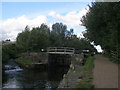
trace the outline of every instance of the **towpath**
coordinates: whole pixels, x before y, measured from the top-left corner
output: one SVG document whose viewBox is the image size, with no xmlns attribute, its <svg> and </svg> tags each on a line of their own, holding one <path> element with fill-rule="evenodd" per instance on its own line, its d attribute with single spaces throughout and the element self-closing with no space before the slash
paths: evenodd
<svg viewBox="0 0 120 90">
<path fill-rule="evenodd" d="M 118 88 L 118 65 L 112 62 L 107 58 L 101 55 L 95 55 L 95 59 L 94 64 L 95 66 L 93 70 L 93 76 L 94 80 L 93 78 L 93 83 L 95 86 L 95 88 Z"/>
</svg>

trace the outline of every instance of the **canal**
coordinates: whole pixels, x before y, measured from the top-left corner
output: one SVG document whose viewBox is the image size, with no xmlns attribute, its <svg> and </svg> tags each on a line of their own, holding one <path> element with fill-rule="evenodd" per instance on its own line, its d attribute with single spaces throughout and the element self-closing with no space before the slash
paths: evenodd
<svg viewBox="0 0 120 90">
<path fill-rule="evenodd" d="M 69 68 L 70 67 L 61 67 L 49 66 L 45 69 L 43 70 L 35 69 L 29 70 L 31 69 L 25 69 L 21 68 L 18 64 L 15 63 L 13 59 L 11 59 L 5 66 L 5 70 L 3 74 L 3 82 L 2 84 L 3 88 L 44 88 L 42 89 L 49 88 L 57 88 L 59 84 L 62 79 L 64 74 L 66 74 Z"/>
</svg>

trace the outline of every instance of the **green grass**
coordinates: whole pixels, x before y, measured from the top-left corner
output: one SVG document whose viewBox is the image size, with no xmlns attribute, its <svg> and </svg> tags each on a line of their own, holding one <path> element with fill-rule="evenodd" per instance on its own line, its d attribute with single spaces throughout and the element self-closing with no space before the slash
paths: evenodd
<svg viewBox="0 0 120 90">
<path fill-rule="evenodd" d="M 94 57 L 90 56 L 91 57 L 88 57 L 85 65 L 83 69 L 82 70 L 82 75 L 83 79 L 79 82 L 81 83 L 78 83 L 77 88 L 88 88 L 93 89 L 94 87 L 93 83 L 92 85 L 93 76 L 93 72 L 92 71 L 94 67 Z"/>
<path fill-rule="evenodd" d="M 26 64 L 33 64 L 38 63 L 32 60 L 29 60 L 22 57 L 20 57 L 15 60 L 19 63 Z"/>
<path fill-rule="evenodd" d="M 94 67 L 94 57 L 91 56 L 90 58 L 89 56 L 86 62 L 85 67 L 84 66 L 83 71 L 92 71 Z"/>
<path fill-rule="evenodd" d="M 88 88 L 93 89 L 94 87 L 95 86 L 91 84 L 86 82 L 83 82 L 79 84 L 77 88 Z"/>
</svg>

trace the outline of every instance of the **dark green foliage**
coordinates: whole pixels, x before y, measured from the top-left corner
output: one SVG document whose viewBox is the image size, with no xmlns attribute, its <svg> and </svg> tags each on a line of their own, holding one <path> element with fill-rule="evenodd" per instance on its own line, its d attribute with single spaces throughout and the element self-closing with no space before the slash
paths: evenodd
<svg viewBox="0 0 120 90">
<path fill-rule="evenodd" d="M 49 39 L 50 31 L 47 25 L 43 24 L 39 27 L 35 28 L 34 27 L 30 33 L 30 40 L 29 47 L 33 48 L 32 49 L 32 51 L 36 50 L 34 51 L 39 51 L 43 48 L 44 49 L 46 49 L 47 46 L 48 48 L 49 42 L 50 44 Z"/>
<path fill-rule="evenodd" d="M 21 33 L 19 33 L 17 39 L 16 38 L 17 43 L 17 47 L 18 47 L 23 51 L 27 51 L 29 49 L 29 45 L 30 37 L 29 38 L 30 34 L 30 31 L 28 27 L 29 26 L 26 26 L 24 31 Z"/>
<path fill-rule="evenodd" d="M 17 52 L 15 45 L 16 44 L 11 44 L 9 45 L 3 45 L 2 48 L 2 56 L 3 60 L 9 58 L 15 58 L 15 56 Z"/>
<path fill-rule="evenodd" d="M 16 43 L 14 44 L 3 45 L 2 50 L 3 51 L 2 55 L 3 63 L 5 63 L 11 58 L 15 58 L 17 54 L 24 52 L 41 52 L 41 49 L 45 49 L 43 50 L 46 51 L 47 47 L 72 47 L 79 50 L 89 49 L 91 51 L 95 51 L 95 48 L 91 45 L 89 41 L 85 39 L 79 39 L 75 34 L 74 36 L 74 31 L 73 29 L 67 30 L 67 26 L 62 24 L 63 23 L 57 23 L 53 24 L 51 32 L 48 26 L 44 24 L 40 24 L 42 25 L 39 27 L 32 28 L 32 29 L 31 31 L 27 25 L 25 28 L 25 30 L 18 34 L 17 38 L 16 39 Z"/>
<path fill-rule="evenodd" d="M 61 47 L 59 46 L 64 46 L 65 44 L 65 36 L 67 32 L 67 26 L 62 24 L 63 23 L 56 23 L 52 25 L 52 30 L 50 36 L 51 46 L 56 46 L 54 47 L 58 46 Z"/>
<path fill-rule="evenodd" d="M 85 49 L 89 49 L 91 51 L 96 51 L 93 46 L 92 46 L 88 40 L 84 39 L 79 39 L 76 35 L 72 34 L 74 33 L 74 30 L 73 29 L 67 30 L 67 26 L 62 24 L 63 23 L 56 23 L 52 25 L 52 29 L 51 32 L 47 25 L 43 24 L 40 27 L 32 28 L 32 30 L 29 30 L 28 26 L 26 26 L 25 30 L 21 33 L 18 34 L 17 41 L 17 47 L 19 47 L 19 49 L 25 52 L 26 51 L 31 51 L 40 52 L 42 48 L 43 49 L 46 51 L 46 48 L 49 47 L 72 47 L 76 49 L 82 50 Z"/>
<path fill-rule="evenodd" d="M 2 45 L 2 65 L 3 67 L 5 63 L 6 64 L 10 58 L 15 58 L 17 53 L 18 53 L 18 51 L 15 45 L 16 44 L 9 44 L 7 45 Z"/>
<path fill-rule="evenodd" d="M 66 45 L 68 47 L 73 47 L 77 50 L 81 50 L 79 51 L 86 50 L 90 50 L 90 52 L 97 52 L 97 50 L 92 46 L 94 45 L 91 45 L 89 41 L 86 39 L 85 38 L 81 39 L 77 38 L 77 36 L 75 35 L 70 36 L 72 37 L 67 38 L 65 46 Z"/>
<path fill-rule="evenodd" d="M 17 39 L 17 45 L 21 50 L 25 52 L 28 51 L 41 51 L 42 47 L 43 49 L 47 49 L 46 48 L 49 44 L 49 37 L 50 31 L 47 25 L 43 24 L 39 27 L 34 28 L 30 31 L 28 27 L 28 25 L 23 32 L 18 34 Z"/>
<path fill-rule="evenodd" d="M 85 67 L 83 69 L 84 72 L 87 71 L 93 72 L 92 71 L 94 67 L 94 57 L 91 56 L 90 58 L 89 56 L 86 62 Z"/>
<path fill-rule="evenodd" d="M 102 48 L 105 52 L 110 53 L 110 51 L 118 52 L 120 47 L 120 42 L 118 42 L 118 39 L 120 36 L 118 33 L 120 26 L 120 2 L 111 2 L 113 3 L 108 2 L 110 3 L 106 2 L 108 3 L 102 2 L 94 2 L 90 7 L 89 5 L 89 10 L 87 14 L 84 16 L 83 17 L 81 21 L 82 21 L 82 25 L 86 27 L 86 31 L 88 32 L 83 35 L 92 42 L 93 41 L 94 41 L 96 45 L 101 45 Z"/>
</svg>

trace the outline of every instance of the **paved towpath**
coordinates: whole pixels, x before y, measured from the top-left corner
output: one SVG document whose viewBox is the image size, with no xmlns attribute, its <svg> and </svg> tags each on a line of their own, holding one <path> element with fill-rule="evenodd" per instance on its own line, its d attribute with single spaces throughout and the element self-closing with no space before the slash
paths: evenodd
<svg viewBox="0 0 120 90">
<path fill-rule="evenodd" d="M 95 88 L 118 88 L 118 65 L 110 61 L 109 60 L 109 59 L 101 55 L 95 55 L 95 59 L 96 58 L 94 62 L 95 68 L 94 66 L 93 73 L 93 79 L 94 77 L 93 82 L 93 83 L 95 86 Z"/>
</svg>

